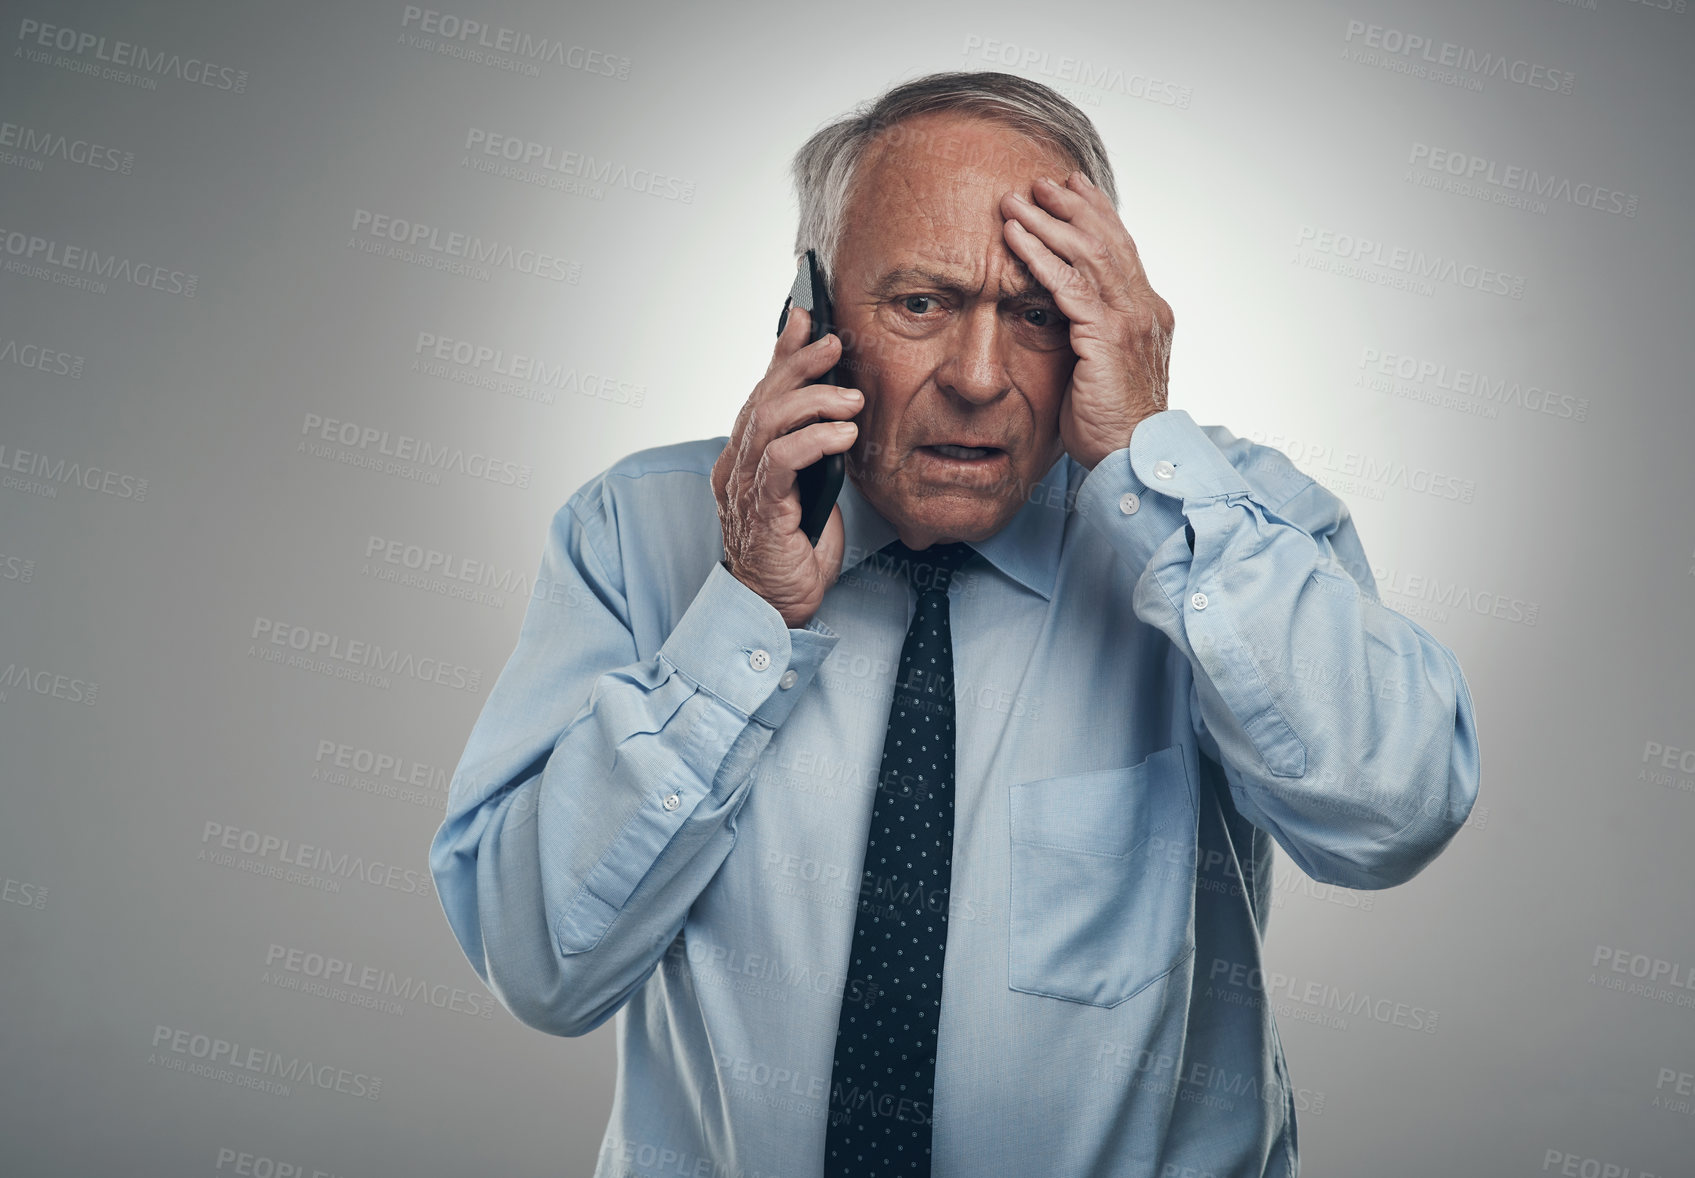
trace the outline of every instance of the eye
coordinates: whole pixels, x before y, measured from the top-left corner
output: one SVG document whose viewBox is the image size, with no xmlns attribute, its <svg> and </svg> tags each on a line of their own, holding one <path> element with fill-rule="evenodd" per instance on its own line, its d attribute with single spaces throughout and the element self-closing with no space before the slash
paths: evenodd
<svg viewBox="0 0 1695 1178">
<path fill-rule="evenodd" d="M 933 304 L 937 301 L 933 296 L 923 295 L 910 295 L 903 298 L 902 303 L 905 310 L 915 315 L 923 315 L 927 308 L 913 305 L 917 303 L 929 303 Z"/>
<path fill-rule="evenodd" d="M 1012 322 L 1025 346 L 1041 351 L 1053 351 L 1066 347 L 1069 341 L 1070 320 L 1051 304 L 1032 302 L 1014 308 Z"/>
</svg>

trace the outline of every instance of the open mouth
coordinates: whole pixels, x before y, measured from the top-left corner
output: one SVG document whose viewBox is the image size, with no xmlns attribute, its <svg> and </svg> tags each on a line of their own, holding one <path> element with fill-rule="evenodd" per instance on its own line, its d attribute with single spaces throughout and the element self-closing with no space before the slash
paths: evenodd
<svg viewBox="0 0 1695 1178">
<path fill-rule="evenodd" d="M 984 446 L 969 446 L 953 444 L 922 445 L 919 449 L 928 454 L 952 461 L 967 462 L 988 462 L 1005 456 L 1006 452 L 1000 448 Z"/>
</svg>

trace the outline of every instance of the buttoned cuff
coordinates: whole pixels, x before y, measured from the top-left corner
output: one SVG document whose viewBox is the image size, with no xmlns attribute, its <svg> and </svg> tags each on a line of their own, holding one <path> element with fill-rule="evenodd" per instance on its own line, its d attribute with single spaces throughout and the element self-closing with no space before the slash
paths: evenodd
<svg viewBox="0 0 1695 1178">
<path fill-rule="evenodd" d="M 1144 486 L 1181 501 L 1199 502 L 1233 494 L 1247 494 L 1251 489 L 1238 470 L 1184 409 L 1158 412 L 1142 420 L 1134 428 L 1128 450 L 1130 463 Z"/>
<path fill-rule="evenodd" d="M 802 629 L 787 628 L 779 611 L 719 564 L 714 564 L 697 595 L 657 653 L 698 687 L 720 699 L 743 716 L 755 717 L 776 728 L 839 637 L 815 618 Z"/>
<path fill-rule="evenodd" d="M 1135 425 L 1129 445 L 1105 455 L 1085 477 L 1078 490 L 1076 509 L 1107 537 L 1138 577 L 1158 548 L 1175 534 L 1187 532 L 1186 508 L 1251 490 L 1239 472 L 1185 410 L 1173 409 L 1151 415 Z"/>
<path fill-rule="evenodd" d="M 815 617 L 802 628 L 788 630 L 791 650 L 787 668 L 777 677 L 777 688 L 754 712 L 752 718 L 774 729 L 782 724 L 839 640 L 839 636 Z"/>
</svg>

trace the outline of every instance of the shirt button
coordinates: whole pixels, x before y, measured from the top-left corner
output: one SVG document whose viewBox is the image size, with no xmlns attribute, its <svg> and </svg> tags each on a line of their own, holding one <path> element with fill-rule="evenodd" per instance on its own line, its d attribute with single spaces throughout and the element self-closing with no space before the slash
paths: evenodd
<svg viewBox="0 0 1695 1178">
<path fill-rule="evenodd" d="M 680 806 L 681 802 L 680 794 L 673 793 L 663 800 L 663 806 L 668 811 L 675 811 Z"/>
<path fill-rule="evenodd" d="M 792 668 L 784 671 L 779 680 L 779 687 L 783 690 L 788 690 L 797 682 L 799 677 L 797 672 Z"/>
<path fill-rule="evenodd" d="M 1139 508 L 1139 497 L 1133 492 L 1127 492 L 1119 499 L 1119 506 L 1122 513 L 1128 515 L 1135 514 Z"/>
<path fill-rule="evenodd" d="M 1157 478 L 1164 479 L 1170 479 L 1174 476 L 1175 468 L 1173 464 L 1167 460 L 1160 460 L 1155 463 L 1154 469 L 1154 473 Z"/>
<path fill-rule="evenodd" d="M 1197 591 L 1193 593 L 1190 600 L 1193 607 L 1197 610 L 1205 609 L 1208 603 L 1207 596 L 1202 592 Z"/>
<path fill-rule="evenodd" d="M 749 664 L 755 671 L 763 671 L 771 664 L 771 656 L 763 649 L 756 649 L 749 655 Z"/>
</svg>

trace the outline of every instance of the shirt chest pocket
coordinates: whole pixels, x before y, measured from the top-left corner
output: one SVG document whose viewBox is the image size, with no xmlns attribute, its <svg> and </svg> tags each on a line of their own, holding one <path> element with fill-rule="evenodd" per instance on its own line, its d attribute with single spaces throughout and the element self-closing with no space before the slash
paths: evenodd
<svg viewBox="0 0 1695 1178">
<path fill-rule="evenodd" d="M 1170 746 L 1133 765 L 1019 783 L 1011 786 L 1008 984 L 1014 990 L 1103 1007 L 1117 1006 L 1169 972 L 1194 951 L 1194 912 L 1196 804 L 1180 746 Z"/>
</svg>

